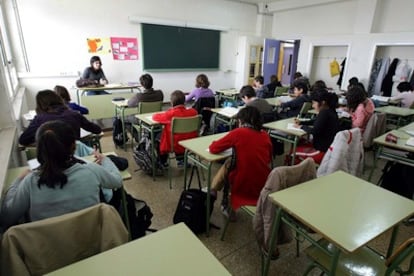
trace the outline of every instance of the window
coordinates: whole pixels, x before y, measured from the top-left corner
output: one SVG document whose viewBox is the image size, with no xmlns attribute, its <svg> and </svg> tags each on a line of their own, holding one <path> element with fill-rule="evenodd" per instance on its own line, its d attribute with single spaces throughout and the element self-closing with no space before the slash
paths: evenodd
<svg viewBox="0 0 414 276">
<path fill-rule="evenodd" d="M 6 26 L 3 13 L 3 6 L 0 6 L 0 38 L 1 36 L 0 45 L 0 50 L 1 66 L 3 66 L 3 71 L 5 75 L 4 78 L 6 82 L 6 86 L 7 92 L 10 98 L 13 99 L 16 94 L 18 90 L 18 80 L 16 68 L 14 62 L 12 55 L 9 39 L 7 33 Z"/>
</svg>

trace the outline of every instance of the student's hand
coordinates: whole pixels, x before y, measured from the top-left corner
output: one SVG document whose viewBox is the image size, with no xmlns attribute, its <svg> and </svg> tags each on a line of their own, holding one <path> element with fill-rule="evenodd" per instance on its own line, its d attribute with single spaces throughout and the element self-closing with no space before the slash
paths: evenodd
<svg viewBox="0 0 414 276">
<path fill-rule="evenodd" d="M 101 78 L 99 82 L 101 85 L 104 85 L 108 83 L 107 80 Z"/>
<path fill-rule="evenodd" d="M 23 180 L 25 177 L 27 175 L 31 172 L 30 169 L 27 169 L 23 171 L 18 177 L 19 180 Z"/>
<path fill-rule="evenodd" d="M 95 148 L 94 153 L 95 160 L 94 162 L 100 165 L 101 165 L 103 160 L 106 157 L 102 154 Z"/>
</svg>

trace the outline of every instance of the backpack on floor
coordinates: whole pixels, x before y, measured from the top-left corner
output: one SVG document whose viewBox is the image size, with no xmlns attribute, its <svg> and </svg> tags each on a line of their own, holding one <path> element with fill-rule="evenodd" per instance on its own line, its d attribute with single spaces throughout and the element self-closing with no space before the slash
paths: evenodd
<svg viewBox="0 0 414 276">
<path fill-rule="evenodd" d="M 206 208 L 207 194 L 199 189 L 189 189 L 183 191 L 180 197 L 176 211 L 174 215 L 173 220 L 174 224 L 178 223 L 183 222 L 191 229 L 193 233 L 197 234 L 202 233 L 206 231 Z M 210 199 L 210 216 L 213 210 L 215 198 L 211 196 Z"/>
<path fill-rule="evenodd" d="M 125 135 L 125 139 L 126 141 L 124 141 L 124 134 L 123 136 L 124 130 L 122 126 L 122 122 L 120 118 L 116 118 L 116 116 L 113 120 L 113 130 L 112 128 L 113 134 L 113 141 L 116 146 L 122 146 L 125 144 L 128 139 L 127 135 Z"/>
<path fill-rule="evenodd" d="M 154 232 L 158 230 L 149 228 L 151 224 L 151 220 L 153 216 L 153 214 L 150 208 L 145 201 L 140 200 L 134 198 L 128 194 L 126 194 L 128 214 L 129 222 L 130 222 L 131 238 L 133 240 L 145 236 L 147 231 Z"/>
<path fill-rule="evenodd" d="M 144 135 L 138 145 L 134 148 L 133 153 L 133 157 L 136 163 L 140 169 L 146 173 L 146 174 L 151 175 L 153 174 L 152 162 L 152 158 L 151 149 L 152 151 L 151 141 L 150 137 L 148 135 Z M 162 169 L 158 160 L 158 155 L 157 150 L 155 150 L 154 156 L 155 160 L 156 170 L 156 174 L 162 173 Z M 158 145 L 156 144 L 153 146 L 157 149 Z"/>
<path fill-rule="evenodd" d="M 412 184 L 414 177 L 414 171 L 413 167 L 403 164 L 391 161 L 388 161 L 384 167 L 382 176 L 379 180 L 378 185 L 390 191 L 398 194 L 407 198 L 412 199 L 414 191 L 414 187 Z"/>
</svg>

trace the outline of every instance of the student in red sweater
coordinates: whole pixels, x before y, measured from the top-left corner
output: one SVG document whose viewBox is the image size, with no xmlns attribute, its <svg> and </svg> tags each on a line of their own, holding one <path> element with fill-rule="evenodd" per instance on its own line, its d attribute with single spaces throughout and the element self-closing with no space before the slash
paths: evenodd
<svg viewBox="0 0 414 276">
<path fill-rule="evenodd" d="M 160 145 L 160 156 L 163 163 L 167 160 L 168 154 L 171 149 L 171 122 L 174 117 L 189 117 L 198 115 L 197 111 L 192 108 L 187 109 L 184 104 L 185 102 L 185 96 L 182 91 L 176 90 L 171 94 L 170 99 L 172 106 L 171 108 L 164 112 L 154 114 L 152 119 L 164 125 L 164 128 L 161 134 Z M 189 133 L 175 134 L 174 137 L 174 150 L 176 154 L 184 154 L 185 149 L 178 144 L 179 141 L 187 139 L 194 138 L 198 136 L 198 132 L 193 132 Z"/>
<path fill-rule="evenodd" d="M 212 194 L 216 195 L 217 191 L 222 190 L 226 182 L 230 184 L 231 198 L 231 207 L 234 211 L 243 205 L 255 205 L 269 173 L 271 169 L 272 151 L 272 144 L 268 133 L 262 130 L 262 121 L 260 113 L 257 108 L 251 106 L 247 106 L 238 112 L 237 117 L 239 127 L 231 131 L 224 137 L 213 142 L 209 147 L 210 153 L 218 153 L 231 148 L 233 149 L 233 157 L 226 160 L 215 176 L 212 183 Z M 223 213 L 228 216 L 228 210 L 226 204 L 226 198 L 224 195 L 222 206 Z"/>
</svg>

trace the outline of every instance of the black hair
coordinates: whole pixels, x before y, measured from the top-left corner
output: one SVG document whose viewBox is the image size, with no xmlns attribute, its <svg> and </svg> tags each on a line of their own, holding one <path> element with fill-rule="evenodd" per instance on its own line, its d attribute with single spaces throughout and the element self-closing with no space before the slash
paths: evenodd
<svg viewBox="0 0 414 276">
<path fill-rule="evenodd" d="M 323 89 L 319 89 L 312 91 L 311 98 L 312 101 L 316 101 L 320 104 L 322 104 L 324 101 L 328 108 L 332 109 L 336 109 L 338 102 L 338 96 L 334 93 L 330 93 L 325 89 L 321 88 Z"/>
<path fill-rule="evenodd" d="M 326 83 L 322 80 L 318 80 L 311 86 L 310 90 L 313 91 L 320 89 L 325 89 L 327 88 Z"/>
<path fill-rule="evenodd" d="M 67 109 L 67 107 L 64 102 L 62 98 L 52 90 L 42 90 L 37 93 L 36 98 L 36 112 L 37 114 L 54 112 L 57 108 L 62 108 Z"/>
<path fill-rule="evenodd" d="M 172 106 L 183 105 L 185 102 L 185 96 L 183 92 L 179 90 L 175 90 L 175 91 L 171 93 L 170 99 Z"/>
<path fill-rule="evenodd" d="M 253 87 L 249 85 L 246 85 L 241 88 L 239 93 L 239 97 L 242 98 L 245 96 L 248 98 L 256 97 L 256 93 Z"/>
<path fill-rule="evenodd" d="M 351 77 L 348 82 L 350 86 L 351 85 L 357 85 L 359 83 L 359 79 L 356 77 Z"/>
<path fill-rule="evenodd" d="M 259 111 L 256 107 L 250 106 L 246 106 L 239 111 L 236 116 L 236 119 L 240 120 L 240 125 L 244 126 L 242 125 L 248 126 L 256 130 L 260 131 L 262 128 L 263 122 L 262 117 Z"/>
<path fill-rule="evenodd" d="M 97 61 L 99 61 L 102 66 L 102 62 L 99 56 L 92 56 L 90 59 L 90 66 L 93 67 L 93 63 Z"/>
<path fill-rule="evenodd" d="M 149 89 L 153 87 L 153 79 L 151 75 L 149 74 L 144 74 L 140 77 L 140 82 L 141 84 L 145 89 Z"/>
<path fill-rule="evenodd" d="M 36 134 L 37 158 L 40 164 L 39 172 L 38 188 L 45 184 L 47 187 L 54 188 L 59 184 L 61 189 L 67 182 L 67 176 L 62 172 L 72 165 L 76 136 L 73 129 L 64 122 L 55 120 L 47 122 L 41 125 Z"/>
<path fill-rule="evenodd" d="M 302 94 L 306 95 L 308 92 L 309 86 L 308 88 L 308 83 L 301 79 L 298 79 L 294 81 L 292 85 L 292 88 L 303 89 Z"/>
<path fill-rule="evenodd" d="M 260 84 L 264 84 L 264 80 L 263 76 L 259 75 L 255 77 L 254 80 L 260 83 Z"/>
<path fill-rule="evenodd" d="M 302 74 L 301 72 L 295 72 L 294 77 L 294 79 L 296 79 L 304 76 Z"/>
<path fill-rule="evenodd" d="M 270 81 L 271 83 L 275 83 L 279 82 L 277 75 L 271 75 L 270 77 Z"/>
<path fill-rule="evenodd" d="M 356 85 L 355 86 L 351 86 L 348 90 L 346 95 L 347 105 L 350 111 L 353 112 L 354 112 L 359 104 L 364 102 L 365 101 L 367 97 L 366 93 L 360 86 Z"/>
<path fill-rule="evenodd" d="M 400 92 L 412 91 L 413 88 L 412 87 L 409 82 L 400 82 L 397 87 L 397 90 Z"/>
</svg>

